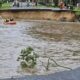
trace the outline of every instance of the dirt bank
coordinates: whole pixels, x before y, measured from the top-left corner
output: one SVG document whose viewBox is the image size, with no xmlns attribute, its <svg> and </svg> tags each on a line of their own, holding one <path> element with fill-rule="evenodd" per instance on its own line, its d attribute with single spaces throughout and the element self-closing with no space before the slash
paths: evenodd
<svg viewBox="0 0 80 80">
<path fill-rule="evenodd" d="M 26 10 L 20 11 L 15 11 L 5 10 L 3 11 L 4 10 L 0 11 L 0 16 L 2 16 L 4 18 L 8 18 L 12 17 L 22 19 L 35 20 L 55 20 L 68 21 L 74 21 L 75 19 L 75 14 L 73 12 L 69 11 L 51 11 L 45 10 L 47 11 L 43 10 L 45 11 L 41 10 L 37 10 L 39 11 L 34 10 L 30 11 L 32 10 L 24 11 Z"/>
</svg>

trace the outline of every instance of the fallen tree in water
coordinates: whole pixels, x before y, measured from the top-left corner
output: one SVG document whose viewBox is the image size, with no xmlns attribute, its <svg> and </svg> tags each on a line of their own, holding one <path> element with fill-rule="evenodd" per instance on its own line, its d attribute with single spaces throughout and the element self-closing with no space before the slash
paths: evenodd
<svg viewBox="0 0 80 80">
<path fill-rule="evenodd" d="M 37 61 L 39 61 L 39 63 L 41 63 L 41 66 L 43 66 L 45 68 L 46 71 L 49 71 L 49 68 L 52 67 L 52 65 L 56 66 L 56 67 L 62 67 L 62 68 L 65 68 L 70 70 L 73 70 L 71 68 L 63 66 L 57 63 L 53 57 L 45 55 L 45 56 L 40 56 L 37 54 L 36 53 L 32 47 L 29 47 L 21 50 L 21 55 L 18 57 L 18 61 L 20 61 L 21 66 L 23 69 L 26 68 L 26 69 L 28 68 L 28 69 L 31 69 L 31 70 L 35 68 L 35 66 L 37 66 L 38 64 L 37 64 L 38 62 Z M 46 63 L 44 61 L 42 61 L 42 59 L 47 59 L 47 62 Z M 41 58 L 40 57 L 41 57 Z M 39 59 L 40 58 L 40 59 Z"/>
</svg>

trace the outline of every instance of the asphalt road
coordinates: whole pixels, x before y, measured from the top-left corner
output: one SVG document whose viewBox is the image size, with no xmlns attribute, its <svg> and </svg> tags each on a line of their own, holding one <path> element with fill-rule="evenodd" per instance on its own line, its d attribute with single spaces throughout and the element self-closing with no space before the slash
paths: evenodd
<svg viewBox="0 0 80 80">
<path fill-rule="evenodd" d="M 33 9 L 38 10 L 45 10 L 58 11 L 71 11 L 68 9 L 63 9 L 57 8 L 53 8 L 41 7 L 33 7 L 29 6 L 31 7 L 12 7 L 11 10 L 35 10 Z"/>
</svg>

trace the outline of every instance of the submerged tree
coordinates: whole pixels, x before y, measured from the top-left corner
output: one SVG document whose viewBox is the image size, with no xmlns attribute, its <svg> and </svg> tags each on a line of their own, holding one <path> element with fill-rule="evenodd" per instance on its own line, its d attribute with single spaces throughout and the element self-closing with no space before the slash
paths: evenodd
<svg viewBox="0 0 80 80">
<path fill-rule="evenodd" d="M 21 50 L 21 54 L 19 58 L 18 56 L 18 61 L 21 61 L 21 67 L 24 68 L 34 68 L 37 62 L 37 57 L 38 57 L 36 53 L 34 52 L 33 48 L 29 47 L 28 48 Z"/>
</svg>

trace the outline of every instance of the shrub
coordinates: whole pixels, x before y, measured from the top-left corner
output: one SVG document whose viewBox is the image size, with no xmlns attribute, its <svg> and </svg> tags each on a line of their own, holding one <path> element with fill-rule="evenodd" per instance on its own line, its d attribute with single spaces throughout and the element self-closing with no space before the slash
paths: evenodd
<svg viewBox="0 0 80 80">
<path fill-rule="evenodd" d="M 21 67 L 24 68 L 34 68 L 37 62 L 37 57 L 38 57 L 36 53 L 34 52 L 33 48 L 29 47 L 28 48 L 21 50 L 21 54 L 18 58 L 18 61 L 21 61 Z"/>
</svg>

